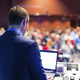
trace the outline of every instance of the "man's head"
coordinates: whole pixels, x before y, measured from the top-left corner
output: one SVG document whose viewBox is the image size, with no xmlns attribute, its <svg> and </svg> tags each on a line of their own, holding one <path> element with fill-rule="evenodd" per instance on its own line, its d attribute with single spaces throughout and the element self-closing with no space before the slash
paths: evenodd
<svg viewBox="0 0 80 80">
<path fill-rule="evenodd" d="M 19 6 L 14 6 L 14 7 L 10 9 L 8 16 L 8 20 L 9 28 L 10 28 L 14 27 L 17 28 L 21 28 L 22 31 L 25 27 L 27 27 L 28 22 L 29 24 L 29 15 L 27 11 L 23 8 Z M 15 27 L 15 26 L 16 26 L 17 27 Z"/>
</svg>

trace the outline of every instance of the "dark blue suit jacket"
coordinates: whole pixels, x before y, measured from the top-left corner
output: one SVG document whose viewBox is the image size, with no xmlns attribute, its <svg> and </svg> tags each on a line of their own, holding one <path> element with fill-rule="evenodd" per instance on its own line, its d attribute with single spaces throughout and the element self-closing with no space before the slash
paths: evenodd
<svg viewBox="0 0 80 80">
<path fill-rule="evenodd" d="M 36 42 L 33 41 L 25 38 L 18 33 L 19 32 L 11 31 L 6 31 L 0 38 L 0 80 L 46 80 L 46 76 L 45 76 L 41 62 L 40 56 L 40 52 Z"/>
</svg>

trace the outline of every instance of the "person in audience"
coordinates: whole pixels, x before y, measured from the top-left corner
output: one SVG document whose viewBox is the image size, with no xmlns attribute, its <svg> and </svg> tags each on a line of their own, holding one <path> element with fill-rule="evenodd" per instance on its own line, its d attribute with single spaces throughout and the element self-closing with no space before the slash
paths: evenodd
<svg viewBox="0 0 80 80">
<path fill-rule="evenodd" d="M 40 57 L 40 53 L 37 43 L 35 41 L 28 39 L 24 37 L 23 37 L 27 29 L 27 28 L 29 21 L 29 15 L 27 11 L 23 8 L 19 6 L 14 6 L 14 7 L 10 9 L 8 16 L 8 20 L 9 28 L 7 30 L 4 34 L 0 36 L 0 80 L 47 80 L 41 61 Z"/>
<path fill-rule="evenodd" d="M 0 37 L 2 34 L 1 29 L 0 31 Z"/>
<path fill-rule="evenodd" d="M 50 36 L 50 38 L 47 42 L 47 47 L 50 48 L 52 43 L 53 43 L 54 40 L 56 35 L 54 34 L 56 33 L 51 33 Z"/>
<path fill-rule="evenodd" d="M 66 28 L 68 29 L 65 29 L 64 33 L 62 35 L 62 40 L 64 41 L 68 39 L 70 39 L 68 40 L 72 39 L 72 36 L 70 34 L 70 29 Z"/>
<path fill-rule="evenodd" d="M 38 37 L 36 40 L 36 41 L 40 50 L 42 50 L 41 41 Z"/>
<path fill-rule="evenodd" d="M 70 58 L 73 53 L 74 49 L 72 43 L 71 45 L 70 40 L 66 39 L 68 40 L 64 40 L 66 41 L 62 43 L 64 44 L 61 45 L 60 53 L 62 53 L 63 57 L 64 60 L 62 61 L 69 61 Z"/>
<path fill-rule="evenodd" d="M 42 45 L 42 49 L 45 50 L 49 50 L 46 44 L 48 42 L 44 39 L 43 38 L 41 45 Z"/>
<path fill-rule="evenodd" d="M 50 32 L 48 31 L 47 30 L 44 34 L 44 40 L 48 41 L 50 38 Z"/>
<path fill-rule="evenodd" d="M 1 35 L 5 32 L 5 28 L 3 27 L 1 27 L 0 30 L 0 35 Z"/>
<path fill-rule="evenodd" d="M 52 44 L 51 45 L 51 49 L 54 49 L 59 50 L 61 47 L 61 42 L 62 44 L 61 38 L 59 34 L 56 34 L 55 38 Z"/>
<path fill-rule="evenodd" d="M 78 36 L 77 29 L 75 27 L 70 33 L 70 34 L 72 37 L 74 41 Z"/>
<path fill-rule="evenodd" d="M 78 33 L 78 37 L 76 38 L 74 42 L 77 50 L 80 54 L 80 30 Z"/>
</svg>

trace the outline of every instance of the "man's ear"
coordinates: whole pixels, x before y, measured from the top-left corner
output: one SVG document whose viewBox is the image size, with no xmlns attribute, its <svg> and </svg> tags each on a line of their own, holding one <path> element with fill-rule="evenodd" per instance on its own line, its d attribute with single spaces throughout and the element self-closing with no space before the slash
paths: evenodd
<svg viewBox="0 0 80 80">
<path fill-rule="evenodd" d="M 23 22 L 24 27 L 27 23 L 27 19 L 26 17 L 23 21 Z"/>
</svg>

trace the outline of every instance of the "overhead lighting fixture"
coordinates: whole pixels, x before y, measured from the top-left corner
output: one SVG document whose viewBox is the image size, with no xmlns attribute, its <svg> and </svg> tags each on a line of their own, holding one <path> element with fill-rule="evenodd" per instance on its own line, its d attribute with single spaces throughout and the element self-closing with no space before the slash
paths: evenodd
<svg viewBox="0 0 80 80">
<path fill-rule="evenodd" d="M 34 14 L 37 16 L 38 16 L 41 14 L 39 13 Z"/>
</svg>

